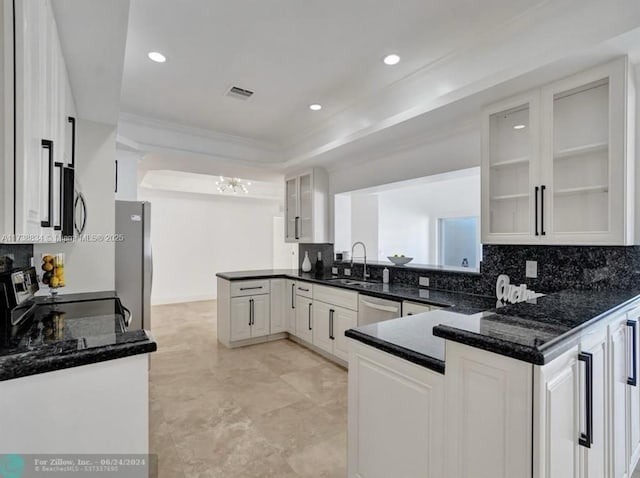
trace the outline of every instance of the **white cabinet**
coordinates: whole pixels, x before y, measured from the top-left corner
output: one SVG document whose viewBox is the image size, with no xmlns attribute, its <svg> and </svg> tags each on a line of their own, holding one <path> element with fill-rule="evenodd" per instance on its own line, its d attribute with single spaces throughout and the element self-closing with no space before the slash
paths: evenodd
<svg viewBox="0 0 640 478">
<path fill-rule="evenodd" d="M 312 335 L 313 345 L 331 354 L 333 353 L 333 345 L 334 337 L 332 333 L 335 310 L 336 309 L 332 306 L 323 302 L 314 301 L 313 322 L 313 330 Z"/>
<path fill-rule="evenodd" d="M 344 334 L 347 329 L 357 327 L 357 322 L 358 316 L 356 311 L 314 300 L 314 306 L 313 321 L 314 325 L 313 332 L 313 344 L 327 352 L 345 361 L 348 361 L 348 344 L 347 339 Z"/>
<path fill-rule="evenodd" d="M 640 405 L 638 387 L 638 318 L 640 314 L 640 309 L 636 309 L 609 325 L 610 368 L 611 390 L 610 389 L 611 411 L 611 474 L 612 478 L 621 478 L 628 477 L 637 465 L 640 454 Z"/>
<path fill-rule="evenodd" d="M 295 321 L 296 333 L 295 335 L 299 338 L 309 343 L 313 343 L 313 300 L 309 298 L 300 295 L 296 295 Z"/>
<path fill-rule="evenodd" d="M 295 290 L 296 286 L 296 281 L 287 279 L 286 282 L 286 303 L 287 329 L 288 333 L 296 336 L 296 294 Z"/>
<path fill-rule="evenodd" d="M 482 243 L 573 244 L 625 245 L 633 243 L 633 162 L 634 154 L 632 136 L 635 91 L 629 77 L 628 59 L 624 58 L 553 83 L 520 96 L 497 103 L 485 109 L 483 119 L 482 174 Z"/>
<path fill-rule="evenodd" d="M 231 341 L 236 341 L 265 336 L 269 334 L 269 294 L 252 296 L 237 297 L 231 298 L 231 331 L 230 335 Z"/>
<path fill-rule="evenodd" d="M 447 340 L 445 349 L 446 355 L 445 389 L 447 434 L 446 445 L 446 474 L 440 475 L 449 478 L 524 478 L 531 477 L 532 463 L 532 391 L 533 365 Z M 569 474 L 562 478 L 570 478 Z"/>
<path fill-rule="evenodd" d="M 15 15 L 15 30 L 10 22 L 4 21 L 2 35 L 6 47 L 2 71 L 4 112 L 2 120 L 4 124 L 3 144 L 6 177 L 12 179 L 1 184 L 4 206 L 2 212 L 0 232 L 7 234 L 6 242 L 55 242 L 61 238 L 63 226 L 64 166 L 69 165 L 68 159 L 75 150 L 70 131 L 75 131 L 75 121 L 70 123 L 68 118 L 74 114 L 75 107 L 52 8 L 49 0 L 35 0 L 27 2 L 4 2 L 0 5 L 5 19 Z"/>
<path fill-rule="evenodd" d="M 316 285 L 313 290 L 314 300 L 314 309 L 313 320 L 314 324 L 313 337 L 313 344 L 328 353 L 344 361 L 348 361 L 348 342 L 344 334 L 347 329 L 357 327 L 358 321 L 359 296 L 356 292 L 330 287 Z"/>
<path fill-rule="evenodd" d="M 286 279 L 272 279 L 270 282 L 270 333 L 273 334 L 285 332 L 288 330 L 289 307 L 287 307 L 287 300 Z"/>
<path fill-rule="evenodd" d="M 402 306 L 402 316 L 404 317 L 414 315 L 439 309 L 439 307 L 407 301 L 403 301 Z"/>
<path fill-rule="evenodd" d="M 328 178 L 326 171 L 320 168 L 315 168 L 305 172 L 285 179 L 285 242 L 318 243 L 328 242 L 328 213 L 329 201 Z"/>
<path fill-rule="evenodd" d="M 453 476 L 446 473 L 443 466 L 445 428 L 444 413 L 444 376 L 348 338 L 349 344 L 348 428 L 348 477 L 373 478 L 406 477 L 440 478 Z M 472 472 L 465 477 L 483 477 L 488 475 L 477 474 Z M 520 477 L 525 475 L 510 475 L 509 478 Z M 490 475 L 495 478 L 502 475 Z"/>
</svg>

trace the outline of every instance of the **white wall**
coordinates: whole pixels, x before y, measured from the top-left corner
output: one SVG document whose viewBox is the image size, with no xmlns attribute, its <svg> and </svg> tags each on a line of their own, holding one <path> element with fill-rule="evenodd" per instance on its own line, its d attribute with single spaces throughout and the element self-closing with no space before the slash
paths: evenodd
<svg viewBox="0 0 640 478">
<path fill-rule="evenodd" d="M 137 201 L 138 179 L 138 165 L 141 160 L 141 153 L 133 152 L 117 149 L 116 153 L 117 167 L 117 190 L 114 197 L 118 200 Z"/>
<path fill-rule="evenodd" d="M 214 195 L 208 196 L 155 190 L 139 188 L 138 199 L 151 202 L 151 239 L 153 251 L 154 269 L 152 304 L 171 303 L 213 299 L 217 298 L 216 272 L 263 269 L 268 269 L 273 266 L 274 216 L 280 215 L 280 203 L 272 201 Z"/>
<path fill-rule="evenodd" d="M 379 212 L 377 195 L 353 195 L 351 199 L 351 237 L 353 242 L 359 241 L 365 244 L 367 252 L 369 258 L 374 258 L 378 256 L 379 244 L 378 218 Z M 362 250 L 359 246 L 354 255 L 355 258 L 362 258 L 364 255 Z M 344 250 L 351 250 L 350 244 Z"/>
<path fill-rule="evenodd" d="M 481 152 L 481 137 L 479 128 L 472 128 L 461 131 L 457 131 L 453 134 L 418 146 L 402 149 L 394 154 L 375 159 L 359 158 L 345 167 L 333 168 L 329 171 L 330 192 L 332 197 L 336 194 L 416 178 L 420 178 L 442 173 L 480 166 Z M 332 200 L 330 205 L 331 221 L 331 237 L 334 237 L 334 205 Z"/>
<path fill-rule="evenodd" d="M 76 178 L 87 203 L 87 218 L 85 235 L 114 233 L 115 228 L 115 209 L 114 192 L 115 126 L 78 119 L 77 131 Z M 34 245 L 34 259 L 38 268 L 42 254 L 64 252 L 66 260 L 65 269 L 66 286 L 60 293 L 86 292 L 115 289 L 115 251 L 113 242 L 95 241 L 80 241 L 74 243 L 43 245 Z"/>
</svg>

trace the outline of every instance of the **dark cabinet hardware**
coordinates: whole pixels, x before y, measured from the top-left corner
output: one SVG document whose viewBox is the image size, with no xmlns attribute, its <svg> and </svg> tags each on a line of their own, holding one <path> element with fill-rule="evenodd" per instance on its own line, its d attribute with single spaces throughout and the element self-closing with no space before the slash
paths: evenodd
<svg viewBox="0 0 640 478">
<path fill-rule="evenodd" d="M 308 330 L 312 330 L 312 303 L 309 303 L 308 306 Z"/>
<path fill-rule="evenodd" d="M 254 299 L 250 299 L 249 302 L 249 326 L 255 325 L 255 312 Z"/>
<path fill-rule="evenodd" d="M 118 191 L 118 171 L 119 167 L 118 160 L 115 160 L 115 181 L 114 192 L 117 193 Z"/>
<path fill-rule="evenodd" d="M 74 236 L 75 218 L 75 208 L 74 204 L 75 186 L 75 170 L 71 167 L 64 167 L 63 172 L 63 198 L 62 229 L 62 236 L 69 238 Z"/>
<path fill-rule="evenodd" d="M 295 284 L 292 284 L 291 295 L 291 308 L 294 309 L 295 309 Z"/>
<path fill-rule="evenodd" d="M 309 292 L 309 289 L 307 288 L 298 287 L 298 290 L 306 292 Z"/>
<path fill-rule="evenodd" d="M 582 447 L 590 448 L 593 443 L 593 354 L 585 352 L 579 352 L 578 360 L 585 363 L 585 433 L 580 432 L 579 443 Z"/>
<path fill-rule="evenodd" d="M 72 145 L 71 154 L 71 161 L 70 165 L 73 169 L 75 166 L 75 162 L 76 140 L 76 121 L 75 117 L 68 116 L 68 121 L 71 125 L 72 130 L 71 131 L 71 147 Z M 117 185 L 116 187 L 116 193 L 117 191 Z"/>
<path fill-rule="evenodd" d="M 252 287 L 241 287 L 240 289 L 241 291 L 250 290 L 256 290 L 264 288 L 261 286 L 254 286 Z"/>
<path fill-rule="evenodd" d="M 538 199 L 539 187 L 535 185 L 535 192 L 534 190 L 535 199 L 534 218 L 535 216 L 534 222 L 535 220 L 535 235 L 537 236 L 539 235 L 538 228 Z"/>
<path fill-rule="evenodd" d="M 631 330 L 632 337 L 631 338 L 631 348 L 632 346 L 631 355 L 632 362 L 631 367 L 632 375 L 627 380 L 627 384 L 633 386 L 637 386 L 637 326 L 638 322 L 635 320 L 628 320 L 626 324 Z"/>
<path fill-rule="evenodd" d="M 541 217 L 540 215 L 541 230 L 540 234 L 543 236 L 547 234 L 546 233 L 544 229 L 544 221 L 545 217 L 544 212 L 544 196 L 546 188 L 546 187 L 547 186 L 544 185 L 540 186 L 540 197 Z"/>
<path fill-rule="evenodd" d="M 52 227 L 53 207 L 53 174 L 54 164 L 53 155 L 54 143 L 50 140 L 43 139 L 41 143 L 42 148 L 48 151 L 47 163 L 48 167 L 48 182 L 47 193 L 48 197 L 47 204 L 47 216 L 45 220 L 41 220 L 41 227 Z"/>
<path fill-rule="evenodd" d="M 330 308 L 329 315 L 329 337 L 331 340 L 335 340 L 334 333 L 334 318 L 335 310 L 331 309 Z"/>
<path fill-rule="evenodd" d="M 299 222 L 300 218 L 301 217 L 297 216 L 295 218 L 295 239 L 299 239 Z"/>
<path fill-rule="evenodd" d="M 63 171 L 64 164 L 60 162 L 55 162 L 54 165 L 55 168 L 59 169 L 59 177 L 58 196 L 59 200 L 58 209 L 58 218 L 59 222 L 56 224 L 54 220 L 54 230 L 61 231 L 62 229 L 64 197 L 63 183 L 64 181 L 64 169 Z"/>
</svg>

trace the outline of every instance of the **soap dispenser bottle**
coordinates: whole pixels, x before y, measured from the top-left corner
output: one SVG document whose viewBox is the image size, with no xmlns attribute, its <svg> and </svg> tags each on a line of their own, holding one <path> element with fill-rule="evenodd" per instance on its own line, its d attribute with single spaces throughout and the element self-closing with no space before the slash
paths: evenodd
<svg viewBox="0 0 640 478">
<path fill-rule="evenodd" d="M 383 271 L 383 282 L 384 284 L 388 284 L 389 282 L 389 269 L 385 267 Z"/>
</svg>

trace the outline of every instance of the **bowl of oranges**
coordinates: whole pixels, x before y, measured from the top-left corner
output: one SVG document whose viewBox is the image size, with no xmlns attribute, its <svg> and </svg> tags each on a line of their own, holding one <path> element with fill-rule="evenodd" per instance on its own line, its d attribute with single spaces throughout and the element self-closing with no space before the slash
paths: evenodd
<svg viewBox="0 0 640 478">
<path fill-rule="evenodd" d="M 55 290 L 65 286 L 64 259 L 64 253 L 59 253 L 57 254 L 46 254 L 42 256 L 42 263 L 41 267 L 43 271 L 42 280 L 43 284 L 48 285 L 53 295 L 55 294 Z"/>
</svg>

